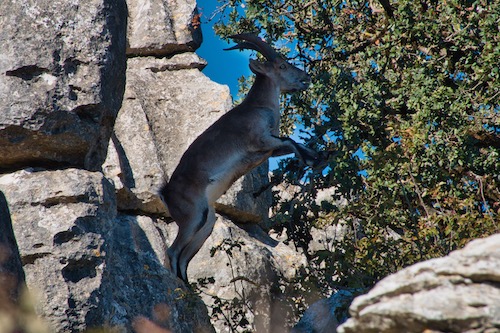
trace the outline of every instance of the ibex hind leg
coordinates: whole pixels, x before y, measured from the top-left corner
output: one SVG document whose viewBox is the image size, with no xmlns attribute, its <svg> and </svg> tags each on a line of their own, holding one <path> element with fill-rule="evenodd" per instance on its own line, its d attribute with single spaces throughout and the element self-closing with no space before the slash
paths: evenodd
<svg viewBox="0 0 500 333">
<path fill-rule="evenodd" d="M 176 222 L 179 227 L 177 235 L 174 241 L 167 251 L 168 257 L 169 257 L 171 270 L 180 278 L 187 282 L 186 272 L 187 268 L 187 262 L 183 265 L 181 260 L 183 251 L 189 246 L 197 232 L 203 227 L 207 218 L 208 208 L 206 205 L 201 209 L 191 208 L 186 210 L 188 214 L 181 214 L 180 212 L 176 212 L 172 208 L 172 217 Z"/>
<path fill-rule="evenodd" d="M 187 282 L 187 268 L 189 263 L 193 257 L 197 254 L 200 249 L 212 232 L 214 226 L 216 221 L 216 217 L 215 212 L 213 207 L 210 207 L 206 212 L 204 216 L 204 221 L 199 225 L 201 226 L 188 244 L 183 249 L 180 255 L 179 260 L 179 265 L 181 277 L 183 280 Z"/>
</svg>

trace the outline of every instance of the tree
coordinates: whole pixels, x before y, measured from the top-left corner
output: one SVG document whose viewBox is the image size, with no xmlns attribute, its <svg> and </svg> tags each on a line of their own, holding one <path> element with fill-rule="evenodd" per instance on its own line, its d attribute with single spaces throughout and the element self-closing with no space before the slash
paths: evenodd
<svg viewBox="0 0 500 333">
<path fill-rule="evenodd" d="M 323 274 L 315 282 L 324 288 L 367 287 L 386 275 L 419 261 L 444 255 L 473 239 L 500 231 L 500 69 L 500 3 L 495 1 L 464 1 L 404 0 L 379 3 L 374 1 L 296 0 L 230 0 L 224 4 L 221 19 L 215 29 L 223 37 L 240 32 L 257 31 L 296 63 L 302 63 L 312 77 L 313 85 L 307 92 L 283 99 L 283 131 L 290 132 L 294 124 L 301 128 L 307 145 L 329 152 L 327 161 L 319 168 L 301 174 L 291 160 L 284 161 L 274 177 L 302 188 L 293 199 L 277 203 L 275 221 L 291 231 L 289 235 L 295 243 L 307 249 L 311 226 L 343 223 L 351 226 L 352 237 L 347 237 L 330 251 L 309 254 L 311 269 L 321 269 Z M 348 198 L 348 204 L 343 206 L 314 202 L 317 190 L 334 187 L 336 198 Z"/>
</svg>

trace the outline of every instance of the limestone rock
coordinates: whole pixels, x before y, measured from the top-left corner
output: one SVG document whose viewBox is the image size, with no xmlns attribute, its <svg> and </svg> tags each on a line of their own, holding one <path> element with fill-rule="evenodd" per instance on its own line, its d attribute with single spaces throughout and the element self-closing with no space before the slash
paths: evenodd
<svg viewBox="0 0 500 333">
<path fill-rule="evenodd" d="M 289 332 L 291 333 L 336 333 L 336 329 L 338 325 L 337 320 L 332 310 L 329 299 L 323 299 L 318 301 L 313 304 L 306 310 L 298 324 Z"/>
<path fill-rule="evenodd" d="M 176 235 L 174 224 L 168 225 L 157 217 L 166 213 L 157 191 L 172 172 L 182 154 L 196 137 L 232 106 L 229 89 L 213 82 L 200 72 L 207 63 L 192 52 L 202 43 L 195 1 L 147 0 L 94 0 L 89 2 L 53 0 L 0 0 L 0 144 L 2 151 L 0 161 L 0 193 L 4 193 L 10 210 L 13 230 L 9 231 L 8 210 L 0 195 L 0 243 L 8 243 L 12 248 L 12 231 L 18 243 L 20 260 L 9 260 L 7 269 L 22 278 L 23 266 L 27 287 L 38 296 L 37 312 L 49 322 L 53 332 L 82 331 L 105 327 L 121 332 L 142 331 L 149 327 L 176 332 L 214 332 L 204 305 L 167 268 L 166 246 Z M 302 258 L 282 244 L 275 243 L 253 225 L 247 226 L 249 234 L 226 221 L 214 237 L 234 235 L 246 241 L 234 267 L 241 266 L 241 274 L 262 283 L 262 288 L 254 286 L 249 290 L 257 312 L 258 327 L 271 328 L 270 313 L 278 314 L 271 290 L 280 276 L 292 276 Z M 221 202 L 226 214 L 237 220 L 257 221 L 259 216 L 267 216 L 269 193 L 255 195 L 267 182 L 267 166 L 249 176 L 242 178 Z M 231 296 L 233 282 L 227 280 L 231 272 L 225 266 L 226 277 L 217 272 L 222 294 Z M 214 242 L 204 246 L 205 262 L 191 264 L 198 271 L 212 261 L 207 259 Z M 204 275 L 215 275 L 213 266 Z M 0 272 L 7 266 L 0 264 Z M 127 15 L 130 19 L 127 33 Z"/>
<path fill-rule="evenodd" d="M 149 57 L 129 58 L 127 72 L 127 99 L 136 99 L 141 105 L 145 113 L 152 131 L 160 162 L 166 175 L 171 174 L 183 153 L 197 136 L 230 108 L 231 100 L 228 87 L 214 83 L 197 69 L 175 70 L 171 71 L 167 69 L 171 62 L 167 58 L 160 59 Z"/>
<path fill-rule="evenodd" d="M 165 206 L 159 196 L 159 190 L 165 180 L 161 166 L 158 159 L 156 150 L 146 116 L 139 100 L 126 98 L 117 118 L 108 149 L 107 157 L 103 167 L 103 171 L 107 178 L 113 181 L 116 190 L 118 210 L 127 211 L 136 211 L 156 214 L 165 212 Z"/>
<path fill-rule="evenodd" d="M 128 63 L 125 99 L 116 123 L 113 139 L 108 152 L 108 158 L 104 166 L 105 175 L 113 180 L 118 192 L 118 206 L 121 210 L 138 211 L 149 213 L 165 213 L 164 207 L 158 195 L 158 190 L 173 171 L 184 152 L 195 138 L 228 110 L 232 106 L 228 87 L 210 81 L 199 69 L 206 65 L 204 61 L 194 54 L 187 53 L 169 58 L 139 57 L 129 59 Z M 255 222 L 267 217 L 271 198 L 269 192 L 254 195 L 268 183 L 266 164 L 236 182 L 232 189 L 221 200 L 220 211 L 241 222 Z"/>
<path fill-rule="evenodd" d="M 164 56 L 180 52 L 193 51 L 199 47 L 202 41 L 202 35 L 196 1 L 192 0 L 177 1 L 161 0 L 127 0 L 130 20 L 128 31 L 128 40 L 127 55 L 146 55 Z"/>
<path fill-rule="evenodd" d="M 125 211 L 136 211 L 145 213 L 158 214 L 166 213 L 165 206 L 158 194 L 161 187 L 166 181 L 158 156 L 157 148 L 154 143 L 153 133 L 149 124 L 145 110 L 145 101 L 138 98 L 135 92 L 137 82 L 132 79 L 135 67 L 129 66 L 124 101 L 117 117 L 112 136 L 108 149 L 107 158 L 103 166 L 103 170 L 106 176 L 114 182 L 117 192 L 118 209 Z M 160 59 L 148 57 L 146 62 L 147 71 L 155 72 L 199 68 L 203 68 L 207 63 L 193 53 L 184 53 L 168 58 Z M 162 82 L 148 82 L 155 85 L 162 84 Z M 129 61 L 133 63 L 137 61 L 133 59 Z M 142 89 L 150 89 L 150 87 L 142 87 Z"/>
<path fill-rule="evenodd" d="M 36 172 L 22 171 L 2 176 L 0 180 L 0 188 L 5 194 L 11 210 L 13 226 L 26 275 L 26 282 L 29 289 L 39 291 L 39 312 L 50 322 L 56 331 L 78 331 L 103 323 L 101 315 L 99 291 L 105 268 L 105 260 L 107 253 L 107 245 L 106 241 L 116 210 L 113 190 L 109 182 L 100 173 L 74 169 L 57 171 L 44 171 Z"/>
<path fill-rule="evenodd" d="M 81 331 L 94 327 L 110 326 L 120 331 L 131 331 L 134 320 L 138 317 L 147 317 L 161 327 L 165 327 L 177 332 L 213 332 L 204 306 L 199 299 L 188 292 L 180 281 L 165 266 L 165 243 L 152 218 L 122 215 L 117 216 L 113 187 L 101 173 L 75 169 L 54 171 L 20 171 L 0 177 L 0 191 L 4 192 L 11 208 L 13 225 L 26 275 L 26 283 L 30 290 L 38 291 L 39 302 L 38 311 L 52 326 L 55 332 Z"/>
<path fill-rule="evenodd" d="M 33 1 L 17 0 L 0 1 L 0 84 L 0 145 L 2 149 L 0 168 L 11 169 L 33 166 L 77 166 L 97 170 L 104 160 L 107 146 L 113 123 L 120 106 L 124 90 L 126 61 L 125 51 L 126 43 L 125 37 L 127 12 L 124 0 L 99 0 L 83 3 L 76 1 L 48 0 Z"/>
<path fill-rule="evenodd" d="M 326 299 L 322 299 L 312 304 L 304 313 L 300 320 L 292 329 L 289 333 L 337 333 L 338 322 L 343 322 L 348 318 L 347 309 L 356 295 L 360 294 L 363 290 L 352 288 L 337 290 L 333 295 Z"/>
<path fill-rule="evenodd" d="M 51 333 L 52 331 L 44 321 L 35 313 L 33 304 L 28 294 L 25 282 L 25 277 L 19 252 L 12 227 L 8 205 L 4 195 L 0 190 L 0 333 L 27 332 L 35 330 L 38 333 Z"/>
<path fill-rule="evenodd" d="M 416 264 L 383 279 L 367 294 L 356 298 L 350 308 L 352 318 L 339 327 L 339 332 L 346 333 L 356 332 L 363 333 L 424 332 L 462 332 L 471 333 L 482 332 L 487 333 L 500 331 L 500 233 L 487 238 L 474 240 L 462 249 L 453 252 L 448 256 Z"/>
</svg>

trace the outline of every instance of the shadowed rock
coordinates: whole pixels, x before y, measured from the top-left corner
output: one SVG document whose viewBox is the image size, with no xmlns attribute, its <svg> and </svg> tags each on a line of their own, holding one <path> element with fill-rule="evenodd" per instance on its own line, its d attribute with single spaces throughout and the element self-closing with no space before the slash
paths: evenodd
<svg viewBox="0 0 500 333">
<path fill-rule="evenodd" d="M 104 160 L 109 139 L 115 118 L 121 104 L 125 83 L 126 55 L 125 57 L 127 16 L 125 0 L 101 0 L 83 4 L 59 0 L 40 0 L 27 5 L 20 1 L 5 0 L 0 2 L 0 43 L 2 47 L 0 51 L 0 145 L 2 149 L 0 169 L 17 169 L 29 166 L 61 167 L 76 166 L 94 170 L 99 168 Z"/>
</svg>

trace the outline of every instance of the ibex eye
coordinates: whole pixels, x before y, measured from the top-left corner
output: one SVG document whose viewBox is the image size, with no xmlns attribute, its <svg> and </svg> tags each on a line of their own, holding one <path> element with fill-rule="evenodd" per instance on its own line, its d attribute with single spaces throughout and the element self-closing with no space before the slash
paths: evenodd
<svg viewBox="0 0 500 333">
<path fill-rule="evenodd" d="M 281 64 L 280 67 L 280 69 L 286 69 L 286 65 L 285 64 Z"/>
</svg>

